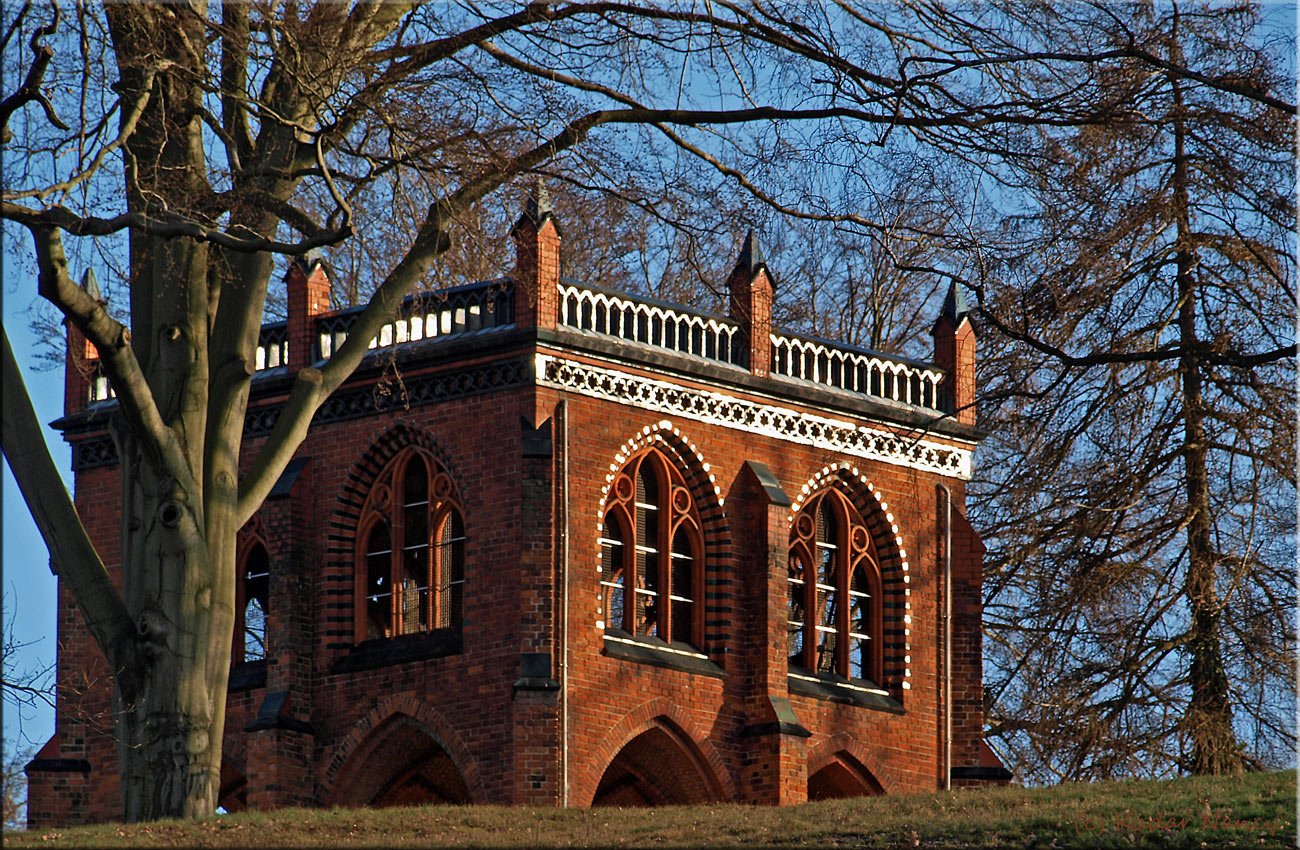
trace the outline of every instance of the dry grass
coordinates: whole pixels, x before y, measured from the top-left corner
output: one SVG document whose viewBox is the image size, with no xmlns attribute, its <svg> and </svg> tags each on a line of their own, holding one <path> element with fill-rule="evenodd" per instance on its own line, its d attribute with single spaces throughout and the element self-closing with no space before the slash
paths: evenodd
<svg viewBox="0 0 1300 850">
<path fill-rule="evenodd" d="M 821 802 L 780 809 L 727 805 L 627 810 L 612 809 L 570 810 L 490 806 L 343 810 L 288 810 L 222 816 L 201 822 L 164 822 L 133 826 L 114 825 L 5 834 L 5 847 L 403 847 L 704 847 L 1033 848 L 1296 847 L 1296 781 L 1293 772 L 1224 779 L 1192 778 L 1163 782 L 1074 784 L 1042 789 L 1005 788 Z"/>
</svg>

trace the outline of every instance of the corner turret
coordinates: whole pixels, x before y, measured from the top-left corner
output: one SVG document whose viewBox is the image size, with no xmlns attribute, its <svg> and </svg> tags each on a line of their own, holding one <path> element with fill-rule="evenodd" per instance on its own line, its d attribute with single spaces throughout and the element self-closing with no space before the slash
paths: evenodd
<svg viewBox="0 0 1300 850">
<path fill-rule="evenodd" d="M 764 377 L 769 376 L 771 357 L 771 313 L 773 294 L 772 282 L 755 233 L 750 229 L 728 282 L 730 297 L 729 316 L 741 325 L 741 339 L 738 344 L 744 356 L 744 363 L 755 376 Z"/>
<path fill-rule="evenodd" d="M 955 282 L 950 285 L 940 314 L 931 330 L 934 341 L 934 362 L 946 371 L 942 408 L 962 424 L 975 425 L 977 420 L 975 391 L 976 341 L 975 330 L 969 319 L 969 309 L 962 293 Z"/>
</svg>

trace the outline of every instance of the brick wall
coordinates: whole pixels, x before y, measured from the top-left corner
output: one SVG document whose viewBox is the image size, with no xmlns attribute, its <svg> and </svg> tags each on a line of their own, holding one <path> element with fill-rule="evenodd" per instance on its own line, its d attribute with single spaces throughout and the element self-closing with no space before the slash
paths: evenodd
<svg viewBox="0 0 1300 850">
<path fill-rule="evenodd" d="M 741 429 L 654 413 L 633 403 L 546 387 L 529 376 L 538 351 L 579 360 L 599 358 L 549 343 L 538 330 L 448 360 L 400 366 L 400 382 L 480 364 L 525 364 L 524 379 L 489 391 L 465 387 L 434 403 L 360 415 L 313 426 L 287 479 L 252 524 L 268 546 L 271 568 L 266 660 L 229 693 L 223 786 L 230 807 L 390 803 L 423 799 L 544 805 L 732 800 L 780 805 L 831 794 L 922 791 L 943 788 L 943 503 L 934 495 L 944 483 L 953 496 L 953 766 L 979 766 L 982 719 L 980 619 L 981 543 L 964 518 L 965 482 L 909 466 L 857 458 Z M 443 638 L 358 642 L 358 521 L 372 487 L 386 465 L 407 446 L 419 446 L 449 475 L 464 510 L 467 556 L 463 625 Z M 608 637 L 600 583 L 600 526 L 610 481 L 632 454 L 653 445 L 684 479 L 703 527 L 702 636 L 696 657 Z M 879 693 L 802 685 L 788 677 L 786 560 L 793 511 L 832 480 L 845 489 L 866 521 L 881 559 L 884 661 Z M 30 769 L 33 826 L 113 819 L 120 809 L 107 671 L 71 600 L 60 594 L 58 733 Z M 113 575 L 120 573 L 117 470 L 103 465 L 77 472 L 76 502 Z M 552 293 L 558 261 L 559 229 L 545 210 L 517 225 L 522 274 Z M 529 309 L 554 310 L 551 300 L 524 292 L 521 324 L 547 328 Z M 629 361 L 619 368 L 659 381 L 666 373 Z M 687 389 L 710 390 L 708 382 L 684 373 L 671 378 Z M 748 384 L 728 390 L 757 403 L 772 402 Z M 825 411 L 787 398 L 788 409 L 814 415 Z M 255 436 L 245 442 L 246 464 L 261 446 Z M 371 387 L 377 375 L 361 374 L 354 385 Z M 102 433 L 84 429 L 73 439 L 94 439 Z M 310 336 L 299 321 L 295 340 Z"/>
</svg>

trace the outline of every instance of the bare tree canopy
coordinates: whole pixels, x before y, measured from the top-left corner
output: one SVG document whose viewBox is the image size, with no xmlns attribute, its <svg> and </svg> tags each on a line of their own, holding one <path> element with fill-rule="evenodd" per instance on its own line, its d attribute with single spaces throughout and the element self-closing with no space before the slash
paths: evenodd
<svg viewBox="0 0 1300 850">
<path fill-rule="evenodd" d="M 208 815 L 215 809 L 234 610 L 236 532 L 259 507 L 300 443 L 315 411 L 360 363 L 368 343 L 413 288 L 478 274 L 475 241 L 490 237 L 510 202 L 498 190 L 539 174 L 609 208 L 618 262 L 589 247 L 584 272 L 707 301 L 712 245 L 728 242 L 742 218 L 804 225 L 843 262 L 793 261 L 778 307 L 792 321 L 888 347 L 917 325 L 918 299 L 953 278 L 968 287 L 997 358 L 984 369 L 997 403 L 985 410 L 1000 453 L 988 480 L 987 521 L 996 544 L 992 603 L 1033 609 L 1022 625 L 1011 610 L 995 624 L 1006 651 L 1003 734 L 1028 734 L 1031 747 L 1075 715 L 1034 716 L 1026 684 L 1059 674 L 1065 698 L 1103 714 L 1113 698 L 1129 715 L 1165 711 L 1137 752 L 1151 752 L 1160 733 L 1188 742 L 1171 763 L 1198 772 L 1236 769 L 1241 750 L 1230 710 L 1286 675 L 1284 607 L 1295 602 L 1274 551 L 1293 533 L 1291 383 L 1294 297 L 1293 204 L 1280 175 L 1293 153 L 1295 107 L 1273 59 L 1279 51 L 1248 6 L 1159 10 L 1091 4 L 1024 9 L 1018 4 L 916 2 L 894 4 L 416 3 L 22 5 L 4 23 L 5 96 L 0 111 L 6 150 L 0 217 L 27 230 L 42 295 L 96 347 L 118 402 L 113 427 L 124 484 L 122 590 L 115 586 L 44 452 L 11 453 L 43 444 L 6 337 L 3 446 L 60 574 L 115 673 L 126 819 Z M 318 368 L 302 368 L 274 429 L 242 476 L 239 457 L 254 354 L 278 258 L 323 248 L 359 277 L 352 295 L 365 304 L 346 342 Z M 1272 708 L 1257 715 L 1269 741 L 1292 741 L 1295 727 Z M 660 223 L 658 244 L 637 243 L 625 211 Z M 73 262 L 108 269 L 106 291 L 77 284 Z M 1058 753 L 1042 753 L 1067 776 L 1088 773 Z M 1052 424 L 1050 447 L 1025 431 L 1036 420 Z M 1093 687 L 1092 662 L 1125 673 Z M 851 320 L 826 310 L 827 298 L 854 305 Z M 1112 717 L 1095 748 L 1124 738 Z"/>
<path fill-rule="evenodd" d="M 1289 87 L 1295 44 L 1270 42 L 1248 8 L 1220 6 L 1136 10 L 1121 23 L 1110 8 L 1067 7 L 1034 10 L 1022 22 L 1026 39 L 1047 31 L 1098 52 L 1144 42 L 1168 64 L 1121 62 L 1106 68 L 1106 84 L 1126 102 L 1126 112 L 1101 126 L 1041 129 L 1020 141 L 1040 153 L 1002 162 L 1021 202 L 1020 212 L 979 237 L 979 262 L 971 276 L 986 329 L 987 440 L 977 509 L 991 545 L 986 592 L 993 730 L 1027 777 L 1044 781 L 1183 772 L 1214 773 L 1287 764 L 1294 754 L 1295 401 L 1294 112 L 1250 102 L 1166 68 L 1191 63 L 1201 74 L 1261 92 Z M 1020 80 L 1032 96 L 1089 83 L 1078 70 L 1050 62 L 1041 74 Z"/>
</svg>

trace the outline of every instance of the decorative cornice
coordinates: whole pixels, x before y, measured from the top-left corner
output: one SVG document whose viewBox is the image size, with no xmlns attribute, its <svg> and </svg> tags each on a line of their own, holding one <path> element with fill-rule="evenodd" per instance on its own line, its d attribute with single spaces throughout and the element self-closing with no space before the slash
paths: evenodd
<svg viewBox="0 0 1300 850">
<path fill-rule="evenodd" d="M 536 355 L 536 379 L 539 384 L 661 413 L 682 416 L 690 419 L 873 460 L 966 480 L 970 479 L 972 451 L 916 437 L 911 437 L 880 429 L 744 399 L 541 353 Z"/>
<path fill-rule="evenodd" d="M 74 471 L 79 471 L 117 464 L 118 460 L 115 443 L 110 435 L 104 435 L 97 437 L 71 442 L 72 456 L 71 466 Z"/>
<path fill-rule="evenodd" d="M 384 387 L 389 391 L 380 393 L 377 384 L 368 384 L 338 391 L 329 397 L 313 417 L 313 426 L 331 423 L 463 397 L 521 384 L 527 379 L 524 362 L 511 358 L 464 369 L 414 376 Z M 73 470 L 78 471 L 118 463 L 117 453 L 111 437 L 103 436 L 73 442 Z M 270 433 L 282 409 L 280 404 L 253 406 L 246 412 L 244 437 L 263 436 Z"/>
<path fill-rule="evenodd" d="M 701 389 L 545 354 L 536 354 L 536 383 L 664 414 L 668 414 L 869 459 L 966 480 L 971 476 L 971 450 L 938 442 Z M 514 358 L 468 368 L 406 378 L 388 394 L 377 394 L 375 385 L 364 385 L 336 392 L 319 410 L 312 424 L 325 424 L 519 385 L 529 380 L 522 362 Z M 117 463 L 117 455 L 110 436 L 73 441 L 73 469 L 79 471 Z M 269 433 L 279 415 L 280 405 L 264 405 L 248 410 L 244 436 L 260 436 Z"/>
</svg>

